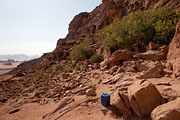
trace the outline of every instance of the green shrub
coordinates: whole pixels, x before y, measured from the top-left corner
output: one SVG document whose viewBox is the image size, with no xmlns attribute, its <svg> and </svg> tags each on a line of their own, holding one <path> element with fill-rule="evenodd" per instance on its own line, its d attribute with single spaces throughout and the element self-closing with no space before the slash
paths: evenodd
<svg viewBox="0 0 180 120">
<path fill-rule="evenodd" d="M 92 56 L 90 56 L 92 57 L 88 60 L 93 63 L 100 62 L 104 59 L 103 58 L 100 54 L 95 54 Z"/>
<path fill-rule="evenodd" d="M 133 12 L 127 16 L 126 16 L 121 19 L 116 19 L 113 23 L 102 30 L 100 35 L 103 40 L 102 43 L 103 47 L 106 48 L 113 50 L 118 48 L 118 47 L 122 45 L 126 48 L 133 50 L 135 46 L 143 50 L 147 44 L 151 41 L 161 45 L 165 44 L 169 44 L 169 43 L 173 37 L 175 32 L 175 27 L 180 18 L 180 14 L 167 9 L 161 8 L 158 9 L 143 11 L 139 11 Z"/>
<path fill-rule="evenodd" d="M 76 61 L 74 64 L 73 62 L 71 66 L 74 68 L 76 65 Z"/>
<path fill-rule="evenodd" d="M 62 70 L 63 67 L 61 65 L 57 65 L 55 69 L 57 70 L 55 71 Z"/>
<path fill-rule="evenodd" d="M 75 70 L 79 71 L 80 70 L 80 66 L 76 66 Z"/>
<path fill-rule="evenodd" d="M 42 66 L 46 71 L 48 69 L 50 65 L 47 63 L 43 64 Z"/>
<path fill-rule="evenodd" d="M 41 73 L 43 74 L 39 74 L 38 77 L 39 81 L 41 79 L 46 80 L 50 77 L 48 75 Z"/>
<path fill-rule="evenodd" d="M 90 41 L 91 40 L 87 39 L 85 40 L 78 45 L 73 47 L 71 52 L 70 53 L 71 58 L 74 59 L 82 60 L 89 59 L 93 53 L 90 47 Z"/>
<path fill-rule="evenodd" d="M 72 57 L 68 56 L 67 55 L 66 60 L 71 60 L 71 58 Z"/>
<path fill-rule="evenodd" d="M 67 69 L 66 68 L 65 73 L 72 73 L 74 71 L 71 69 Z"/>
<path fill-rule="evenodd" d="M 53 69 L 49 67 L 46 71 L 49 73 L 52 73 L 53 71 Z"/>
<path fill-rule="evenodd" d="M 47 86 L 42 86 L 44 87 L 39 87 L 39 91 L 45 91 L 49 90 L 49 87 Z"/>
<path fill-rule="evenodd" d="M 25 86 L 26 88 L 31 86 L 31 83 L 28 81 L 24 81 L 23 84 L 24 88 Z"/>
<path fill-rule="evenodd" d="M 90 88 L 94 88 L 95 86 L 96 85 L 92 83 L 87 86 Z"/>
</svg>

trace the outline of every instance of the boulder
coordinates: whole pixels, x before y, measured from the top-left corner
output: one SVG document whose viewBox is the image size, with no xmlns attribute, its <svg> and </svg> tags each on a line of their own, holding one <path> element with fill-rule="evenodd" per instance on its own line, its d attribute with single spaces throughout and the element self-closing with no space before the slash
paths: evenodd
<svg viewBox="0 0 180 120">
<path fill-rule="evenodd" d="M 114 66 L 110 69 L 109 73 L 112 74 L 118 70 L 118 66 Z"/>
<path fill-rule="evenodd" d="M 96 89 L 95 88 L 91 88 L 86 90 L 86 95 L 89 96 L 96 96 Z"/>
<path fill-rule="evenodd" d="M 162 99 L 161 95 L 155 86 L 151 83 L 145 80 L 139 80 L 134 83 L 134 84 L 129 87 L 128 88 L 128 96 L 130 104 L 134 112 L 140 117 L 144 117 L 150 115 L 150 114 L 153 110 L 155 108 L 159 105 L 161 104 Z"/>
<path fill-rule="evenodd" d="M 118 74 L 114 76 L 113 77 L 108 79 L 104 81 L 103 80 L 103 84 L 113 84 L 117 83 L 117 82 L 122 80 L 123 74 Z"/>
<path fill-rule="evenodd" d="M 18 108 L 14 108 L 16 109 L 12 109 L 9 113 L 9 114 L 13 114 L 20 111 L 20 109 Z"/>
<path fill-rule="evenodd" d="M 158 45 L 153 42 L 149 42 L 148 49 L 149 50 L 153 50 L 158 48 Z"/>
<path fill-rule="evenodd" d="M 140 59 L 138 62 L 137 60 L 136 68 L 138 72 L 146 71 L 150 69 L 151 67 L 155 65 L 155 62 L 153 61 L 147 60 L 143 60 L 141 61 Z"/>
<path fill-rule="evenodd" d="M 157 61 L 166 60 L 168 49 L 168 47 L 164 45 L 165 46 L 160 47 L 160 50 L 150 50 L 144 53 L 139 53 L 134 56 L 134 58 L 139 59 L 148 60 Z"/>
<path fill-rule="evenodd" d="M 130 59 L 133 55 L 131 51 L 127 50 L 118 50 L 116 51 L 112 54 L 110 58 L 106 59 L 102 62 L 100 64 L 101 68 L 103 68 L 107 66 L 109 67 L 113 67 L 112 66 L 120 64 L 121 61 Z"/>
<path fill-rule="evenodd" d="M 128 72 L 138 72 L 132 67 L 128 67 L 130 68 L 126 68 L 125 71 Z"/>
<path fill-rule="evenodd" d="M 180 120 L 180 97 L 175 100 L 169 102 L 165 104 L 163 104 L 159 106 L 152 111 L 151 116 L 152 120 Z"/>
<path fill-rule="evenodd" d="M 125 72 L 125 69 L 123 67 L 119 67 L 117 71 L 116 70 L 116 74 L 118 74 L 122 72 Z"/>
<path fill-rule="evenodd" d="M 169 46 L 168 56 L 167 54 L 168 65 L 166 66 L 171 66 L 167 68 L 174 70 L 173 71 L 173 72 L 176 76 L 180 76 L 180 20 L 176 28 L 176 32 L 174 37 Z"/>
<path fill-rule="evenodd" d="M 120 114 L 122 114 L 126 116 L 130 116 L 131 114 L 131 112 L 129 108 L 130 108 L 130 106 L 127 93 L 122 91 L 120 93 L 118 89 L 115 93 L 114 98 L 112 104 L 112 108 L 113 112 Z"/>
<path fill-rule="evenodd" d="M 157 78 L 161 77 L 164 69 L 164 66 L 161 64 L 157 64 L 159 65 L 155 65 L 144 73 L 140 76 L 137 78 L 143 79 L 156 78 Z"/>
</svg>

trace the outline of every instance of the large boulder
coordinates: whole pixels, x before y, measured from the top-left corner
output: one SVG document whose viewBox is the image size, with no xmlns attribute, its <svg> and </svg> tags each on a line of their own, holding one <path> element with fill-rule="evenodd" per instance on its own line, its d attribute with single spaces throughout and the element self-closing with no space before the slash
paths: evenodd
<svg viewBox="0 0 180 120">
<path fill-rule="evenodd" d="M 114 98 L 112 104 L 112 108 L 113 112 L 117 113 L 118 114 L 123 114 L 125 116 L 130 116 L 132 113 L 130 109 L 129 99 L 128 98 L 127 91 L 121 91 L 117 90 L 115 93 Z"/>
<path fill-rule="evenodd" d="M 159 92 L 155 86 L 151 83 L 145 80 L 139 80 L 137 81 L 132 85 L 128 88 L 128 95 L 130 104 L 134 112 L 140 117 L 144 117 L 150 115 L 150 114 L 153 110 L 155 108 L 159 105 L 161 104 L 162 98 L 161 94 Z"/>
<path fill-rule="evenodd" d="M 153 67 L 149 69 L 144 73 L 140 76 L 137 78 L 143 79 L 156 78 L 157 78 L 161 77 L 164 69 L 164 66 L 161 64 L 157 64 L 159 65 L 154 65 Z"/>
<path fill-rule="evenodd" d="M 107 59 L 100 63 L 101 67 L 102 68 L 107 66 L 110 67 L 115 65 L 120 64 L 121 61 L 130 59 L 133 55 L 131 51 L 127 50 L 118 50 L 116 51 L 112 54 L 110 58 Z"/>
<path fill-rule="evenodd" d="M 152 111 L 151 116 L 152 120 L 180 120 L 180 98 L 176 98 L 178 99 L 169 102 L 165 104 L 159 106 Z"/>
<path fill-rule="evenodd" d="M 169 66 L 168 68 L 172 69 L 174 74 L 177 76 L 180 76 L 180 20 L 176 28 L 176 32 L 174 37 L 169 46 L 169 51 L 167 56 L 168 64 L 167 66 Z"/>
<path fill-rule="evenodd" d="M 168 51 L 168 47 L 165 45 L 161 47 L 160 46 L 160 50 L 150 50 L 144 53 L 140 53 L 135 55 L 134 58 L 139 59 L 148 60 L 157 61 L 166 60 L 167 55 Z"/>
</svg>

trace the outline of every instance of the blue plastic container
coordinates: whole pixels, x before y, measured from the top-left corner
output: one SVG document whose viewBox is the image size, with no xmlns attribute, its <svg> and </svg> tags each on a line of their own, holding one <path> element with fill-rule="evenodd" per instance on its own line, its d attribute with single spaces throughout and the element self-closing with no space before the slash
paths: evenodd
<svg viewBox="0 0 180 120">
<path fill-rule="evenodd" d="M 110 95 L 106 93 L 103 93 L 101 96 L 101 104 L 106 107 L 110 105 Z"/>
</svg>

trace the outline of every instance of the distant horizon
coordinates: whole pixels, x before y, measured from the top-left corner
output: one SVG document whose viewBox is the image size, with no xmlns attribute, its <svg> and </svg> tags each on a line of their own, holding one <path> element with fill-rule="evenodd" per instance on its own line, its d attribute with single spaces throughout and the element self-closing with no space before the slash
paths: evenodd
<svg viewBox="0 0 180 120">
<path fill-rule="evenodd" d="M 19 54 L 14 54 L 10 55 L 0 55 L 0 61 L 6 61 L 10 59 L 17 61 L 26 61 L 38 58 L 41 56 L 37 55 L 33 55 Z"/>
<path fill-rule="evenodd" d="M 41 56 L 43 53 L 52 52 L 56 47 L 57 42 L 59 38 L 65 38 L 68 32 L 68 28 L 69 24 L 75 16 L 81 12 L 90 12 L 103 1 L 101 0 L 93 0 L 89 1 L 79 0 L 74 1 L 74 0 L 61 1 L 57 0 L 49 1 L 51 0 L 15 0 L 17 1 L 11 0 L 0 0 L 0 18 L 1 16 L 0 23 L 0 55 L 15 54 L 37 55 Z"/>
<path fill-rule="evenodd" d="M 25 54 L 18 53 L 16 54 L 0 54 L 0 56 L 3 55 L 21 55 L 34 56 L 40 56 L 37 54 L 31 54 L 33 55 Z"/>
</svg>

